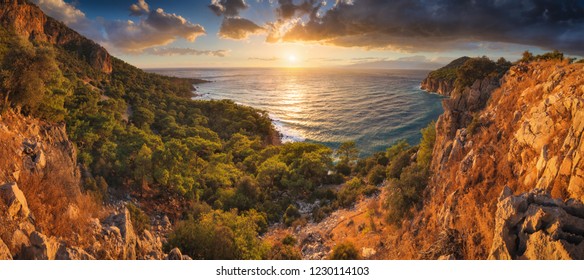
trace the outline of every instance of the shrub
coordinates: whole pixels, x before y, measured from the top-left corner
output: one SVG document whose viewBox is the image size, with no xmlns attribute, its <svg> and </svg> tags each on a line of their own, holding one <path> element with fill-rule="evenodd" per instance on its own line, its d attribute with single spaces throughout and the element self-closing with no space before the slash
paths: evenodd
<svg viewBox="0 0 584 280">
<path fill-rule="evenodd" d="M 398 155 L 394 156 L 387 168 L 387 178 L 399 178 L 401 174 L 403 169 L 411 164 L 411 158 L 414 151 L 415 150 L 407 150 L 400 152 Z"/>
<path fill-rule="evenodd" d="M 474 58 L 467 61 L 457 70 L 457 78 L 455 84 L 459 87 L 468 87 L 472 86 L 475 81 L 484 79 L 496 70 L 497 70 L 497 66 L 495 62 L 484 56 L 479 58 Z"/>
<path fill-rule="evenodd" d="M 275 243 L 277 244 L 273 245 L 268 255 L 268 259 L 273 260 L 300 260 L 303 258 L 299 249 L 291 245 L 280 243 Z"/>
<path fill-rule="evenodd" d="M 218 260 L 233 259 L 261 259 L 265 257 L 269 250 L 268 246 L 259 239 L 258 234 L 260 227 L 257 220 L 263 220 L 265 223 L 265 218 L 259 217 L 257 212 L 253 211 L 249 211 L 238 215 L 236 211 L 224 212 L 216 209 L 215 211 L 204 214 L 197 220 L 192 219 L 179 222 L 174 231 L 169 235 L 167 248 L 176 247 L 180 248 L 182 252 L 196 259 Z"/>
<path fill-rule="evenodd" d="M 431 163 L 434 146 L 436 139 L 436 123 L 433 121 L 425 128 L 421 130 L 422 138 L 418 152 L 417 159 L 417 163 L 423 168 L 429 168 Z"/>
<path fill-rule="evenodd" d="M 299 210 L 293 205 L 289 205 L 286 210 L 283 219 L 284 219 L 284 223 L 288 226 L 291 226 L 297 219 L 301 217 Z"/>
<path fill-rule="evenodd" d="M 293 246 L 297 244 L 297 239 L 291 235 L 286 235 L 282 240 L 282 244 L 286 245 Z"/>
<path fill-rule="evenodd" d="M 385 180 L 386 176 L 385 168 L 384 167 L 380 165 L 376 165 L 369 173 L 367 177 L 367 182 L 368 180 L 369 184 L 378 185 L 382 183 Z"/>
<path fill-rule="evenodd" d="M 149 216 L 144 213 L 139 207 L 132 203 L 128 203 L 127 205 L 128 211 L 129 209 L 131 221 L 134 228 L 137 233 L 141 233 L 145 230 L 150 230 L 150 220 Z"/>
<path fill-rule="evenodd" d="M 332 253 L 330 257 L 330 259 L 335 260 L 356 260 L 360 259 L 360 255 L 354 244 L 350 242 L 345 242 L 339 244 L 335 246 Z"/>
<path fill-rule="evenodd" d="M 387 221 L 398 226 L 403 219 L 410 216 L 412 208 L 417 204 L 422 201 L 423 196 L 423 192 L 427 184 L 428 176 L 428 170 L 415 164 L 413 164 L 404 169 L 399 180 L 394 180 L 392 188 L 387 198 L 387 204 L 388 212 Z"/>
</svg>

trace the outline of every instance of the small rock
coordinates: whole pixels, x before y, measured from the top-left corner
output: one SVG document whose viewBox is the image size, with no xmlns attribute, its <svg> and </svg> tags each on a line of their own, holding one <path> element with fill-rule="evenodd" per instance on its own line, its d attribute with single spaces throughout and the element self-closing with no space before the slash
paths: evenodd
<svg viewBox="0 0 584 280">
<path fill-rule="evenodd" d="M 11 219 L 15 220 L 19 218 L 25 218 L 29 216 L 30 212 L 27 202 L 26 198 L 23 193 L 18 187 L 16 183 L 8 183 L 0 187 L 0 197 L 2 198 L 8 209 L 7 210 L 8 214 Z"/>
<path fill-rule="evenodd" d="M 31 245 L 25 249 L 25 255 L 26 259 L 37 260 L 55 260 L 57 252 L 59 245 L 54 238 L 49 238 L 41 233 L 36 231 L 30 235 Z"/>
<path fill-rule="evenodd" d="M 56 254 L 56 260 L 95 260 L 95 258 L 82 249 L 81 248 L 73 247 L 70 248 L 62 244 Z"/>
<path fill-rule="evenodd" d="M 183 260 L 183 257 L 181 251 L 179 250 L 181 249 L 175 248 L 171 250 L 166 259 L 169 260 Z"/>
</svg>

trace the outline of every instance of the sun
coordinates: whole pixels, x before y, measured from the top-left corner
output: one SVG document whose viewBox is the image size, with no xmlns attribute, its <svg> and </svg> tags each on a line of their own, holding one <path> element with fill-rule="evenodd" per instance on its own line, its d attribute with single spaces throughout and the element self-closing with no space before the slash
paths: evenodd
<svg viewBox="0 0 584 280">
<path fill-rule="evenodd" d="M 298 61 L 298 57 L 296 55 L 292 54 L 289 54 L 287 58 L 288 62 L 292 63 L 296 63 Z"/>
</svg>

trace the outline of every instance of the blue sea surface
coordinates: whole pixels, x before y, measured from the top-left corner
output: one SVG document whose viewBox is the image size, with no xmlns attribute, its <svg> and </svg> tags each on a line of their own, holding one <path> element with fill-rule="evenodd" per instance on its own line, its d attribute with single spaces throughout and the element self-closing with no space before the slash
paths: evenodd
<svg viewBox="0 0 584 280">
<path fill-rule="evenodd" d="M 284 68 L 272 69 L 244 68 L 240 69 L 227 68 L 223 69 L 159 69 L 150 71 L 162 74 L 180 77 L 205 79 L 212 82 L 197 85 L 198 100 L 229 99 L 241 104 L 250 106 L 267 111 L 281 134 L 284 142 L 293 141 L 307 141 L 321 143 L 335 149 L 344 141 L 355 141 L 364 157 L 387 148 L 400 139 L 405 139 L 411 144 L 417 144 L 421 137 L 420 129 L 425 127 L 443 113 L 440 96 L 420 90 L 420 83 L 429 71 L 413 70 L 366 70 L 344 69 L 308 69 Z"/>
</svg>

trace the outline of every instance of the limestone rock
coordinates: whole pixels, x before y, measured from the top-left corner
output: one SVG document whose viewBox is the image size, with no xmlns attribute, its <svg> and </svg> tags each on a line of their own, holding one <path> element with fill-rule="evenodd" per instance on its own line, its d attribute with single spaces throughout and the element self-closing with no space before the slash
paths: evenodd
<svg viewBox="0 0 584 280">
<path fill-rule="evenodd" d="M 553 199 L 546 194 L 532 192 L 516 196 L 510 194 L 507 188 L 501 196 L 497 206 L 495 233 L 489 259 L 584 259 L 584 216 L 584 205 L 578 202 L 572 201 L 565 203 L 557 199 Z"/>
<path fill-rule="evenodd" d="M 318 260 L 325 259 L 329 254 L 331 248 L 325 244 L 325 240 L 320 233 L 316 232 L 310 232 L 302 241 L 302 245 L 301 252 L 303 256 L 303 259 L 314 260 Z"/>
<path fill-rule="evenodd" d="M 27 202 L 26 198 L 23 193 L 18 187 L 16 183 L 8 183 L 0 187 L 0 197 L 2 198 L 8 209 L 8 216 L 14 220 L 28 217 L 30 213 Z"/>
<path fill-rule="evenodd" d="M 95 258 L 82 249 L 81 248 L 73 247 L 68 247 L 64 245 L 61 245 L 58 250 L 56 254 L 56 260 L 95 260 Z"/>
<path fill-rule="evenodd" d="M 137 247 L 136 251 L 138 259 L 142 259 L 159 260 L 164 258 L 164 254 L 162 250 L 162 242 L 158 239 L 153 236 L 148 230 L 144 230 L 137 242 Z"/>
<path fill-rule="evenodd" d="M 0 260 L 12 260 L 12 256 L 9 249 L 2 239 L 0 239 Z"/>
<path fill-rule="evenodd" d="M 37 230 L 31 234 L 30 239 L 31 245 L 27 248 L 25 248 L 25 259 L 38 260 L 55 260 L 57 253 L 58 248 L 59 250 L 59 245 L 56 240 L 52 237 L 50 238 L 39 232 Z"/>
<path fill-rule="evenodd" d="M 121 259 L 133 260 L 136 259 L 136 253 L 137 237 L 135 233 L 133 228 L 129 211 L 127 208 L 124 208 L 121 214 L 116 215 L 112 215 L 107 218 L 104 222 L 104 224 L 108 224 L 112 226 L 110 228 L 115 236 L 114 238 L 121 237 L 122 245 L 122 250 Z M 119 230 L 119 234 L 115 232 L 116 228 Z"/>
<path fill-rule="evenodd" d="M 182 260 L 183 258 L 181 251 L 177 248 L 173 248 L 169 253 L 166 259 L 169 260 Z"/>
</svg>

